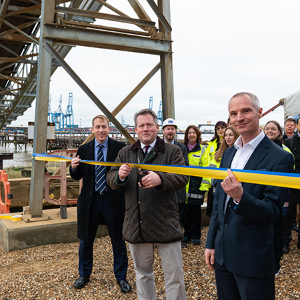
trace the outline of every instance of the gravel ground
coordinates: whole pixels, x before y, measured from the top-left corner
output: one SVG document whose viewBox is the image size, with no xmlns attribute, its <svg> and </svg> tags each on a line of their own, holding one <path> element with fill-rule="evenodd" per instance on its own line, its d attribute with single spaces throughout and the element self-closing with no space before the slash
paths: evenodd
<svg viewBox="0 0 300 300">
<path fill-rule="evenodd" d="M 79 243 L 52 245 L 42 246 L 30 249 L 14 251 L 6 254 L 0 251 L 0 299 L 100 299 L 137 299 L 133 263 L 129 252 L 129 266 L 127 278 L 132 286 L 132 293 L 122 294 L 117 285 L 113 274 L 111 245 L 108 237 L 95 240 L 94 263 L 94 268 L 90 283 L 83 290 L 75 290 L 72 286 L 78 275 L 77 267 L 78 261 L 78 249 Z M 207 228 L 203 228 L 202 246 L 194 246 L 189 244 L 187 248 L 182 248 L 187 299 L 217 299 L 214 275 L 206 266 L 204 260 L 204 246 L 207 232 Z M 290 253 L 284 255 L 282 262 L 282 271 L 276 278 L 276 289 L 277 299 L 300 299 L 300 252 L 297 248 L 297 236 L 293 231 L 293 240 L 290 245 Z M 158 299 L 165 299 L 164 278 L 160 262 L 156 251 L 155 268 L 155 276 L 157 295 Z"/>
</svg>

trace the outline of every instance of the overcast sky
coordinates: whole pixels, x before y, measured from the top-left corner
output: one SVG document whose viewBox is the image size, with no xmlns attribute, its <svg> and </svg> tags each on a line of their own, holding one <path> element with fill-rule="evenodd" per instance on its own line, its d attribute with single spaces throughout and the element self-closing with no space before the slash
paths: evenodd
<svg viewBox="0 0 300 300">
<path fill-rule="evenodd" d="M 228 116 L 227 103 L 231 96 L 237 92 L 248 91 L 258 95 L 264 112 L 277 104 L 280 99 L 300 90 L 300 51 L 299 46 L 300 20 L 299 16 L 300 2 L 291 0 L 284 1 L 268 0 L 251 1 L 233 0 L 190 0 L 186 1 L 171 0 L 171 17 L 173 48 L 173 61 L 175 100 L 175 116 L 180 128 L 184 129 L 190 124 L 196 124 L 222 120 L 226 121 Z M 159 61 L 159 56 L 84 47 L 76 47 L 68 54 L 66 61 L 111 112 Z M 73 93 L 75 125 L 90 126 L 92 117 L 101 112 L 76 84 L 63 69 L 59 68 L 52 77 L 50 87 L 53 111 L 57 110 L 61 93 L 63 97 L 63 111 L 66 110 L 69 92 Z M 159 71 L 116 117 L 120 122 L 122 114 L 127 124 L 133 124 L 133 114 L 138 110 L 148 107 L 150 95 L 154 98 L 153 108 L 157 113 L 161 99 L 160 71 Z M 27 125 L 29 121 L 34 121 L 35 101 L 32 106 L 24 115 L 11 124 L 10 126 Z M 107 2 L 136 19 L 135 13 L 127 1 L 109 0 Z M 273 118 L 283 124 L 284 108 L 280 107 L 260 120 L 262 125 Z M 146 0 L 139 0 L 154 22 L 158 22 Z M 96 21 L 100 24 L 115 26 L 112 22 Z M 103 8 L 101 12 L 112 13 L 109 9 Z M 127 25 L 127 28 L 137 29 L 138 28 Z M 120 22 L 121 28 L 126 26 Z"/>
</svg>

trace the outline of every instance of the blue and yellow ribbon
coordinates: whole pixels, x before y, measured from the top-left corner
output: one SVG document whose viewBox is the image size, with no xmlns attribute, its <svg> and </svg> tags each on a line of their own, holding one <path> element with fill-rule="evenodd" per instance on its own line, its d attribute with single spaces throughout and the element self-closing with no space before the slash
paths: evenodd
<svg viewBox="0 0 300 300">
<path fill-rule="evenodd" d="M 267 185 L 300 189 L 300 174 L 263 171 L 243 170 L 231 169 L 238 181 L 256 184 Z M 225 179 L 228 175 L 227 169 L 221 168 L 214 168 L 191 166 L 158 165 L 152 164 L 125 163 L 128 165 L 135 168 L 139 168 L 147 170 L 192 176 L 213 178 L 218 179 Z M 58 162 L 71 161 L 70 157 L 51 155 L 37 153 L 33 155 L 33 159 L 41 161 L 53 161 Z M 92 165 L 115 166 L 120 166 L 124 163 L 110 162 L 101 162 L 89 160 L 81 160 L 81 163 L 91 164 Z"/>
</svg>

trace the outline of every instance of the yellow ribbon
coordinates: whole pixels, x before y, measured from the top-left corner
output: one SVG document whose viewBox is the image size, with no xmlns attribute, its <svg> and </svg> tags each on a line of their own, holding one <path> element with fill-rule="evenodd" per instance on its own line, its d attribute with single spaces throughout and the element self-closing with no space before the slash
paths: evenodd
<svg viewBox="0 0 300 300">
<path fill-rule="evenodd" d="M 254 184 L 269 185 L 283 187 L 300 189 L 300 174 L 294 174 L 262 171 L 242 170 L 232 170 L 237 180 L 241 182 L 253 183 Z M 135 168 L 140 168 L 146 170 L 170 173 L 174 173 L 184 175 L 200 177 L 205 177 L 219 179 L 224 179 L 229 175 L 226 169 L 180 166 L 155 165 L 149 164 L 125 163 L 128 165 Z M 32 159 L 43 161 L 71 161 L 71 158 L 44 154 L 34 154 Z M 114 166 L 120 166 L 124 163 L 110 162 L 102 162 L 83 160 L 80 162 L 93 165 Z"/>
</svg>

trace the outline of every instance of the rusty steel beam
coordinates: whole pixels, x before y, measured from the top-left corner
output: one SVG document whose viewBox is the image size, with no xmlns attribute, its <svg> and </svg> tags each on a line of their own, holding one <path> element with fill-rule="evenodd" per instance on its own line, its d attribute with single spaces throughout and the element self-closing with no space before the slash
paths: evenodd
<svg viewBox="0 0 300 300">
<path fill-rule="evenodd" d="M 36 21 L 29 21 L 31 22 L 24 23 L 16 27 L 19 29 L 22 29 L 30 26 L 36 23 Z M 14 29 L 10 29 L 10 30 L 5 31 L 1 33 L 0 32 L 0 36 L 4 36 L 5 35 L 14 33 L 15 31 Z"/>
<path fill-rule="evenodd" d="M 148 4 L 149 4 L 156 15 L 168 33 L 170 33 L 172 31 L 172 27 L 171 26 L 164 16 L 159 8 L 153 0 L 147 0 Z"/>
<path fill-rule="evenodd" d="M 128 1 L 134 10 L 138 17 L 142 20 L 146 20 L 151 21 L 150 17 L 148 16 L 146 12 L 143 8 L 141 4 L 140 4 L 138 0 L 128 0 Z M 154 37 L 156 36 L 157 28 L 150 27 L 146 27 L 146 29 L 152 37 Z"/>
<path fill-rule="evenodd" d="M 168 53 L 163 53 L 160 55 L 161 69 L 161 79 L 162 99 L 162 103 L 163 119 L 171 118 L 175 118 L 174 96 L 173 73 L 172 52 Z M 158 0 L 158 6 L 161 11 L 171 25 L 170 0 Z M 171 39 L 171 31 L 169 34 L 164 27 L 160 21 L 159 24 L 159 28 L 162 33 L 169 39 Z"/>
<path fill-rule="evenodd" d="M 128 95 L 112 112 L 112 115 L 116 116 L 125 106 L 141 89 L 156 73 L 160 68 L 160 63 L 158 63 L 146 76 Z"/>
<path fill-rule="evenodd" d="M 38 72 L 37 91 L 35 116 L 33 153 L 42 153 L 46 151 L 47 128 L 48 106 L 50 85 L 51 67 L 51 56 L 43 47 L 43 43 L 48 40 L 44 38 L 44 26 L 41 26 L 40 31 L 39 53 L 38 64 Z M 34 160 L 32 164 L 32 168 L 30 192 L 30 211 L 33 218 L 42 216 L 43 198 L 44 174 L 45 162 L 41 161 L 36 161 Z M 49 0 L 45 1 L 42 1 L 41 25 L 47 22 L 54 22 L 55 6 L 55 0 Z"/>
<path fill-rule="evenodd" d="M 135 19 L 128 17 L 113 15 L 101 13 L 90 11 L 72 8 L 58 7 L 56 9 L 57 12 L 61 12 L 63 13 L 77 15 L 81 16 L 94 18 L 120 22 L 138 25 L 146 26 L 155 27 L 155 22 L 137 19 Z"/>
<path fill-rule="evenodd" d="M 12 24 L 5 20 L 3 20 L 3 23 L 15 30 L 17 32 L 26 37 L 32 42 L 36 44 L 39 44 L 37 40 L 34 38 L 30 36 Z"/>
<path fill-rule="evenodd" d="M 3 0 L 5 1 L 1 1 L 0 20 L 0 31 L 3 23 L 3 21 L 7 12 L 8 7 L 10 3 L 10 0 Z"/>
<path fill-rule="evenodd" d="M 41 6 L 41 4 L 37 4 L 39 5 L 34 5 L 29 7 L 21 8 L 9 13 L 7 13 L 5 17 L 15 16 L 16 15 L 24 13 L 28 13 L 34 11 L 40 10 Z"/>
<path fill-rule="evenodd" d="M 66 26 L 54 24 L 44 24 L 45 30 L 45 37 L 52 39 L 55 43 L 77 45 L 109 49 L 142 53 L 155 54 L 157 55 L 163 52 L 170 53 L 171 43 L 172 42 L 163 40 L 153 39 L 141 36 L 127 35 L 119 33 L 79 28 L 74 28 L 70 26 Z"/>
<path fill-rule="evenodd" d="M 0 57 L 0 64 L 4 63 L 17 62 L 23 59 L 24 59 L 37 56 L 39 55 L 38 53 L 34 53 L 34 54 L 25 55 L 17 57 L 11 58 L 13 57 Z"/>
<path fill-rule="evenodd" d="M 130 18 L 130 17 L 117 9 L 103 0 L 95 0 L 98 2 L 102 4 L 119 15 L 122 16 Z M 137 25 L 137 26 L 146 31 L 147 31 L 147 28 L 143 26 Z"/>
<path fill-rule="evenodd" d="M 47 41 L 43 45 L 46 50 L 56 59 L 65 70 L 74 80 L 89 97 L 98 107 L 107 117 L 116 127 L 125 137 L 129 142 L 134 143 L 134 139 L 131 136 L 126 130 L 101 102 L 87 86 L 65 61 Z"/>
<path fill-rule="evenodd" d="M 96 25 L 87 23 L 80 22 L 68 21 L 63 20 L 63 25 L 69 25 L 79 27 L 91 28 L 104 30 L 109 31 L 118 32 L 120 33 L 140 35 L 144 36 L 148 36 L 151 35 L 147 32 L 138 31 L 126 29 L 124 29 L 113 27 L 109 27 L 100 25 Z"/>
</svg>

